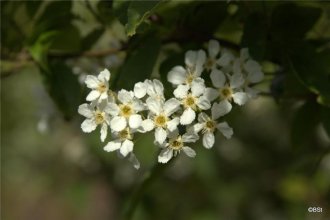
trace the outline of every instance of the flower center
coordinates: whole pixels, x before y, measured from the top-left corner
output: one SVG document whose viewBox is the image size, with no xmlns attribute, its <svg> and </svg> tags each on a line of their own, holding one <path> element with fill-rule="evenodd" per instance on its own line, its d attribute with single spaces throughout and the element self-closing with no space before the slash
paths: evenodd
<svg viewBox="0 0 330 220">
<path fill-rule="evenodd" d="M 161 114 L 162 115 L 159 115 L 154 118 L 154 122 L 157 127 L 164 127 L 166 126 L 167 118 L 165 115 Z"/>
<path fill-rule="evenodd" d="M 98 86 L 97 90 L 101 93 L 106 92 L 107 88 L 107 87 L 104 83 L 100 83 Z"/>
<path fill-rule="evenodd" d="M 186 83 L 189 84 L 191 84 L 193 81 L 195 77 L 193 77 L 195 76 L 191 74 L 191 73 L 189 73 L 186 79 Z"/>
<path fill-rule="evenodd" d="M 96 125 L 97 124 L 102 124 L 105 120 L 105 113 L 104 112 L 96 111 L 95 116 Z"/>
<path fill-rule="evenodd" d="M 208 59 L 205 64 L 205 67 L 209 70 L 211 70 L 215 63 L 215 60 L 211 58 L 208 58 Z"/>
<path fill-rule="evenodd" d="M 130 117 L 132 115 L 133 111 L 133 110 L 130 105 L 121 105 L 119 106 L 120 108 L 120 115 L 126 118 Z"/>
<path fill-rule="evenodd" d="M 210 131 L 208 132 L 213 132 L 215 129 L 216 125 L 215 121 L 210 120 L 205 123 L 205 128 L 204 126 L 203 132 Z"/>
<path fill-rule="evenodd" d="M 229 87 L 225 87 L 221 89 L 220 90 L 220 96 L 224 99 L 231 99 L 233 92 L 233 90 Z"/>
<path fill-rule="evenodd" d="M 189 93 L 185 99 L 184 99 L 183 103 L 186 108 L 187 108 L 189 107 L 194 109 L 196 106 L 196 98 L 190 94 Z"/>
<path fill-rule="evenodd" d="M 119 132 L 119 137 L 121 140 L 132 139 L 131 132 L 130 134 L 129 128 L 127 128 Z"/>
<path fill-rule="evenodd" d="M 171 148 L 174 150 L 178 151 L 179 149 L 180 151 L 183 146 L 183 144 L 181 136 L 179 136 L 179 137 L 175 139 L 170 141 L 169 146 Z"/>
</svg>

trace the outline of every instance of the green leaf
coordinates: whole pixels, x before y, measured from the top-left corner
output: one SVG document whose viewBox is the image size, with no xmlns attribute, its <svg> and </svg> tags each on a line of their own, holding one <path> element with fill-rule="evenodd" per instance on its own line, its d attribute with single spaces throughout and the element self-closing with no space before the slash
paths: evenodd
<svg viewBox="0 0 330 220">
<path fill-rule="evenodd" d="M 244 25 L 244 29 L 241 43 L 242 47 L 246 47 L 249 48 L 249 52 L 254 59 L 258 60 L 262 60 L 264 57 L 267 41 L 267 25 L 265 17 L 265 15 L 258 13 L 252 13 L 247 19 Z"/>
<path fill-rule="evenodd" d="M 321 14 L 321 9 L 319 8 L 302 6 L 298 6 L 293 3 L 286 3 L 282 4 L 275 8 L 272 14 L 270 30 L 274 41 L 281 44 L 290 45 L 296 39 L 300 39 L 304 38 L 306 33 L 312 28 L 319 18 Z"/>
<path fill-rule="evenodd" d="M 116 16 L 123 25 L 125 25 L 126 34 L 129 36 L 133 36 L 136 32 L 136 30 L 145 20 L 152 12 L 155 8 L 158 5 L 159 1 L 120 1 L 116 0 L 118 1 L 114 1 L 114 5 L 115 14 Z"/>
<path fill-rule="evenodd" d="M 48 70 L 41 69 L 41 71 L 46 88 L 51 97 L 65 117 L 65 119 L 71 119 L 75 114 L 76 116 L 77 109 L 79 105 L 81 97 L 81 88 L 77 76 L 73 74 L 71 68 L 66 65 L 63 61 L 55 60 L 51 60 L 49 66 Z"/>
<path fill-rule="evenodd" d="M 139 81 L 143 81 L 149 78 L 152 73 L 155 64 L 157 60 L 160 49 L 160 40 L 152 36 L 148 36 L 140 41 L 137 47 L 133 50 L 128 52 L 127 58 L 124 63 L 119 72 L 119 74 L 114 86 L 117 88 L 133 89 L 135 83 Z"/>
<path fill-rule="evenodd" d="M 102 28 L 98 28 L 89 33 L 89 34 L 82 39 L 82 48 L 83 50 L 87 50 L 91 48 L 98 40 L 103 34 L 105 30 L 103 27 Z"/>
</svg>

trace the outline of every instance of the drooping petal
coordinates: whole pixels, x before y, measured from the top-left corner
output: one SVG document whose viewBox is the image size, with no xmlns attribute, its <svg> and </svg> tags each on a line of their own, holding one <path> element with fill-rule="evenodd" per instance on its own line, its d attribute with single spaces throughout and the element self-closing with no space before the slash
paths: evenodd
<svg viewBox="0 0 330 220">
<path fill-rule="evenodd" d="M 158 162 L 161 163 L 167 163 L 173 156 L 173 150 L 168 148 L 164 149 L 160 152 L 160 153 L 158 157 Z"/>
<path fill-rule="evenodd" d="M 110 71 L 108 69 L 104 69 L 103 72 L 102 70 L 98 76 L 98 79 L 102 81 L 109 81 L 110 79 L 110 75 L 111 77 Z"/>
<path fill-rule="evenodd" d="M 186 125 L 191 124 L 194 120 L 196 116 L 196 114 L 194 110 L 190 108 L 187 108 L 183 113 L 180 118 L 180 122 L 182 125 Z"/>
<path fill-rule="evenodd" d="M 204 94 L 204 95 L 210 102 L 215 100 L 218 96 L 219 98 L 219 91 L 213 88 L 208 87 L 208 88 L 205 89 Z"/>
<path fill-rule="evenodd" d="M 220 46 L 218 42 L 219 41 L 214 40 L 210 40 L 208 44 L 208 51 L 210 58 L 215 58 L 218 54 L 220 51 Z"/>
<path fill-rule="evenodd" d="M 108 125 L 105 123 L 103 123 L 101 127 L 100 134 L 101 132 L 101 140 L 103 143 L 107 135 Z"/>
<path fill-rule="evenodd" d="M 226 78 L 223 72 L 219 70 L 215 69 L 214 68 L 210 74 L 210 77 L 213 85 L 217 88 L 221 88 L 224 87 L 226 80 Z"/>
<path fill-rule="evenodd" d="M 113 116 L 117 116 L 119 114 L 120 110 L 119 106 L 117 104 L 113 103 L 108 103 L 105 108 L 104 111 L 109 114 Z"/>
<path fill-rule="evenodd" d="M 123 103 L 127 103 L 132 102 L 134 95 L 134 93 L 123 89 L 122 89 L 118 92 L 118 96 L 117 96 L 119 101 Z"/>
<path fill-rule="evenodd" d="M 92 75 L 87 75 L 85 81 L 86 86 L 91 89 L 96 89 L 98 86 L 100 82 L 97 78 L 98 77 L 96 77 Z"/>
<path fill-rule="evenodd" d="M 134 129 L 139 127 L 141 124 L 142 123 L 142 119 L 141 115 L 138 114 L 134 114 L 130 116 L 129 119 L 129 126 Z"/>
<path fill-rule="evenodd" d="M 140 167 L 140 163 L 136 157 L 134 153 L 131 153 L 129 157 L 129 160 L 133 165 L 135 169 L 139 169 Z"/>
<path fill-rule="evenodd" d="M 146 104 L 148 108 L 152 113 L 157 115 L 161 113 L 163 109 L 162 110 L 162 105 L 161 101 L 157 100 L 158 99 L 152 98 L 151 97 L 146 100 Z"/>
<path fill-rule="evenodd" d="M 120 154 L 121 152 L 122 156 L 126 157 L 130 152 L 132 152 L 134 144 L 133 142 L 129 140 L 125 140 L 122 144 L 122 145 L 120 149 Z"/>
<path fill-rule="evenodd" d="M 177 129 L 178 124 L 180 123 L 180 119 L 177 117 L 175 118 L 174 118 L 171 120 L 167 122 L 167 129 L 171 132 Z"/>
<path fill-rule="evenodd" d="M 124 117 L 116 116 L 110 121 L 110 128 L 113 130 L 118 132 L 124 130 L 122 129 L 126 128 L 127 124 L 126 119 Z"/>
<path fill-rule="evenodd" d="M 116 140 L 112 141 L 108 142 L 108 143 L 103 149 L 107 152 L 111 152 L 117 150 L 121 147 L 121 141 L 119 140 Z"/>
<path fill-rule="evenodd" d="M 233 129 L 226 123 L 228 122 L 221 122 L 223 123 L 219 123 L 217 126 L 218 130 L 228 139 L 232 137 L 231 136 L 233 135 Z"/>
<path fill-rule="evenodd" d="M 175 97 L 181 99 L 186 97 L 189 89 L 189 86 L 187 85 L 179 85 L 174 91 L 173 93 Z"/>
<path fill-rule="evenodd" d="M 232 95 L 232 96 L 235 103 L 239 105 L 244 105 L 248 100 L 248 95 L 246 93 L 242 92 L 237 92 Z"/>
<path fill-rule="evenodd" d="M 214 103 L 211 109 L 211 111 L 212 119 L 215 120 L 222 116 L 223 116 L 231 111 L 232 107 L 231 103 L 227 100 L 225 99 L 218 103 Z"/>
<path fill-rule="evenodd" d="M 203 94 L 205 90 L 205 86 L 204 81 L 202 78 L 199 77 L 194 80 L 193 81 L 191 85 L 191 87 L 192 95 L 197 97 Z"/>
<path fill-rule="evenodd" d="M 85 103 L 83 104 L 81 104 L 78 109 L 78 113 L 83 116 L 88 118 L 92 118 L 94 116 L 92 107 L 89 104 Z"/>
<path fill-rule="evenodd" d="M 135 84 L 134 87 L 134 91 L 135 97 L 140 98 L 144 97 L 146 95 L 147 91 L 147 85 L 143 82 L 139 82 Z"/>
<path fill-rule="evenodd" d="M 206 132 L 203 136 L 203 146 L 208 149 L 212 148 L 214 144 L 215 140 L 214 134 L 211 132 Z"/>
<path fill-rule="evenodd" d="M 182 141 L 186 143 L 190 143 L 195 142 L 199 139 L 199 136 L 197 134 L 193 133 L 186 133 L 182 135 Z"/>
<path fill-rule="evenodd" d="M 146 119 L 142 121 L 141 125 L 143 132 L 147 132 L 152 130 L 153 128 L 154 130 L 154 124 L 153 120 L 149 119 Z"/>
<path fill-rule="evenodd" d="M 96 122 L 92 119 L 85 119 L 81 125 L 81 127 L 83 131 L 84 132 L 89 133 L 95 130 L 97 126 Z"/>
<path fill-rule="evenodd" d="M 170 116 L 171 115 L 178 110 L 180 105 L 180 101 L 176 100 L 178 99 L 172 98 L 168 100 L 164 103 L 164 111 L 167 116 Z"/>
<path fill-rule="evenodd" d="M 202 96 L 200 97 L 199 97 L 197 101 L 197 105 L 200 109 L 205 110 L 209 109 L 211 106 L 210 101 L 206 98 L 208 97 Z"/>
<path fill-rule="evenodd" d="M 186 79 L 186 70 L 181 66 L 176 66 L 168 73 L 167 78 L 167 80 L 171 83 L 175 85 L 177 85 L 185 83 Z"/>
<path fill-rule="evenodd" d="M 98 90 L 92 90 L 88 95 L 86 98 L 87 101 L 93 101 L 99 98 L 101 94 L 100 93 Z"/>
<path fill-rule="evenodd" d="M 160 143 L 158 144 L 163 144 L 167 136 L 167 132 L 162 128 L 156 128 L 155 133 L 155 138 L 156 142 Z"/>
<path fill-rule="evenodd" d="M 191 148 L 187 146 L 185 146 L 182 148 L 184 152 L 188 157 L 192 157 L 192 158 L 196 156 L 196 152 Z"/>
<path fill-rule="evenodd" d="M 245 82 L 244 78 L 242 74 L 233 74 L 230 78 L 230 87 L 233 88 L 237 88 L 241 87 L 244 83 Z"/>
</svg>

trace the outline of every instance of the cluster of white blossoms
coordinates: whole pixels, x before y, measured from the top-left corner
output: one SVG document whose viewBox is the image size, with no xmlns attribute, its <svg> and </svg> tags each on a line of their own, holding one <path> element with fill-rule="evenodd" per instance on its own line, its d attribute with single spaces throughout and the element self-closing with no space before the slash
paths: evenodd
<svg viewBox="0 0 330 220">
<path fill-rule="evenodd" d="M 225 49 L 220 49 L 219 43 L 214 40 L 209 40 L 207 54 L 204 50 L 192 51 L 186 51 L 184 66 L 176 66 L 172 68 L 167 77 L 168 81 L 174 86 L 173 97 L 165 98 L 163 85 L 158 79 L 151 80 L 147 79 L 143 82 L 136 83 L 132 91 L 122 90 L 115 92 L 109 89 L 110 72 L 105 68 L 97 77 L 89 74 L 84 82 L 91 90 L 86 99 L 91 102 L 79 106 L 78 112 L 86 118 L 81 125 L 82 130 L 88 133 L 93 131 L 100 125 L 101 137 L 103 143 L 107 136 L 109 127 L 112 139 L 104 146 L 104 150 L 108 152 L 117 151 L 121 157 L 127 157 L 133 164 L 135 168 L 139 168 L 140 164 L 134 153 L 134 134 L 139 133 L 154 132 L 154 144 L 160 148 L 157 162 L 166 163 L 182 151 L 189 157 L 195 157 L 195 152 L 188 144 L 198 141 L 202 136 L 202 145 L 206 148 L 212 148 L 215 142 L 215 132 L 219 131 L 228 140 L 233 134 L 233 129 L 222 118 L 231 111 L 233 105 L 244 105 L 248 100 L 256 97 L 258 92 L 251 87 L 262 80 L 264 75 L 259 64 L 250 57 L 247 49 L 241 49 L 239 58 L 230 51 Z"/>
</svg>

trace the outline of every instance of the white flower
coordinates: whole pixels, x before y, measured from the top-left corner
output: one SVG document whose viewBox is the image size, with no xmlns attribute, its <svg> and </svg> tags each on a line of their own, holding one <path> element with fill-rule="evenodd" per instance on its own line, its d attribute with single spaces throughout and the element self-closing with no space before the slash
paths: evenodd
<svg viewBox="0 0 330 220">
<path fill-rule="evenodd" d="M 100 72 L 100 73 L 97 77 L 92 75 L 87 75 L 85 81 L 85 82 L 88 88 L 92 89 L 92 90 L 88 95 L 86 98 L 87 101 L 92 101 L 100 99 L 99 100 L 101 101 L 108 98 L 109 84 L 110 77 L 111 75 L 109 71 L 110 70 L 105 69 L 104 70 Z"/>
<path fill-rule="evenodd" d="M 163 85 L 159 80 L 155 79 L 153 81 L 148 79 L 143 82 L 139 82 L 135 84 L 134 89 L 134 91 L 135 97 L 139 98 L 143 98 L 146 94 L 150 97 L 155 99 L 164 100 L 165 100 L 164 95 L 164 89 Z"/>
<path fill-rule="evenodd" d="M 200 76 L 203 70 L 205 61 L 206 59 L 206 55 L 204 51 L 202 50 L 198 50 L 200 51 L 187 51 L 185 55 L 185 60 L 186 68 L 185 68 L 181 66 L 176 66 L 169 72 L 167 77 L 168 81 L 175 85 L 179 85 L 184 84 L 191 85 L 196 79 L 200 78 Z"/>
<path fill-rule="evenodd" d="M 140 164 L 133 152 L 134 144 L 132 140 L 133 138 L 133 134 L 134 132 L 129 128 L 125 128 L 125 129 L 119 132 L 114 132 L 116 139 L 112 141 L 108 142 L 108 143 L 104 148 L 105 151 L 110 152 L 118 150 L 120 154 L 124 157 L 125 157 L 130 154 L 129 158 L 129 161 L 131 161 L 136 169 L 139 169 L 140 165 Z"/>
<path fill-rule="evenodd" d="M 170 99 L 165 102 L 150 98 L 146 102 L 147 106 L 151 113 L 148 119 L 144 120 L 142 123 L 142 127 L 144 131 L 149 131 L 155 128 L 155 139 L 159 144 L 163 144 L 167 136 L 168 131 L 171 132 L 178 128 L 177 127 L 179 123 L 179 119 L 180 118 L 176 117 L 172 119 L 169 117 L 180 108 L 180 103 L 177 99 L 173 98 Z"/>
<path fill-rule="evenodd" d="M 206 110 L 210 108 L 211 106 L 210 101 L 203 94 L 205 91 L 205 86 L 203 81 L 194 81 L 191 86 L 191 90 L 188 85 L 180 85 L 176 88 L 174 92 L 174 96 L 180 100 L 183 107 L 184 107 L 184 111 L 180 118 L 180 123 L 183 125 L 187 125 L 192 123 L 196 116 L 196 115 L 195 111 L 200 109 L 202 110 Z"/>
<path fill-rule="evenodd" d="M 174 132 L 169 134 L 169 139 L 168 143 L 167 143 L 162 146 L 164 148 L 160 153 L 158 157 L 158 162 L 163 163 L 167 163 L 172 157 L 177 155 L 182 150 L 187 156 L 191 157 L 195 157 L 196 155 L 195 151 L 191 148 L 185 145 L 185 143 L 188 143 L 195 142 L 199 139 L 198 135 L 191 133 L 187 133 L 181 136 L 176 132 Z"/>
<path fill-rule="evenodd" d="M 141 125 L 142 119 L 141 115 L 137 113 L 143 110 L 144 110 L 144 106 L 142 102 L 133 95 L 135 94 L 131 91 L 127 91 L 122 89 L 118 93 L 118 97 L 119 104 L 113 103 L 108 103 L 106 110 L 109 114 L 113 116 L 113 118 L 110 122 L 110 125 L 111 129 L 118 132 L 126 128 L 128 123 L 129 127 L 135 129 L 139 127 Z"/>
<path fill-rule="evenodd" d="M 224 73 L 222 71 L 214 69 L 211 73 L 210 76 L 211 80 L 213 84 L 218 90 L 219 91 L 213 90 L 207 94 L 209 99 L 212 100 L 216 97 L 219 96 L 223 105 L 230 106 L 231 109 L 231 103 L 229 103 L 233 100 L 236 104 L 241 105 L 245 104 L 248 99 L 248 95 L 244 92 L 243 92 L 241 87 L 243 86 L 244 82 L 245 82 L 242 74 L 236 73 L 232 75 L 228 75 L 229 81 L 229 83 L 226 83 L 226 77 Z"/>
<path fill-rule="evenodd" d="M 101 140 L 102 142 L 106 139 L 108 127 L 110 123 L 110 118 L 105 109 L 106 102 L 103 101 L 97 105 L 94 104 L 96 103 L 88 104 L 84 104 L 80 105 L 78 109 L 78 113 L 86 117 L 86 118 L 81 125 L 82 130 L 87 133 L 89 133 L 95 130 L 98 125 L 102 126 L 101 127 Z"/>
<path fill-rule="evenodd" d="M 228 126 L 227 122 L 225 122 L 217 123 L 217 119 L 222 116 L 230 112 L 231 108 L 229 108 L 229 106 L 224 105 L 224 103 L 216 103 L 212 105 L 211 113 L 211 117 L 210 117 L 206 114 L 203 112 L 199 114 L 198 119 L 198 123 L 196 123 L 193 127 L 193 132 L 196 133 L 202 131 L 203 135 L 203 146 L 207 148 L 209 148 L 213 147 L 215 140 L 215 138 L 214 133 L 217 128 L 226 138 L 230 138 L 233 134 L 233 132 L 232 128 Z"/>
<path fill-rule="evenodd" d="M 208 55 L 209 55 L 205 63 L 205 67 L 207 70 L 211 70 L 217 67 L 217 57 L 220 51 L 220 46 L 218 42 L 219 41 L 214 40 L 210 40 L 208 44 Z"/>
</svg>

